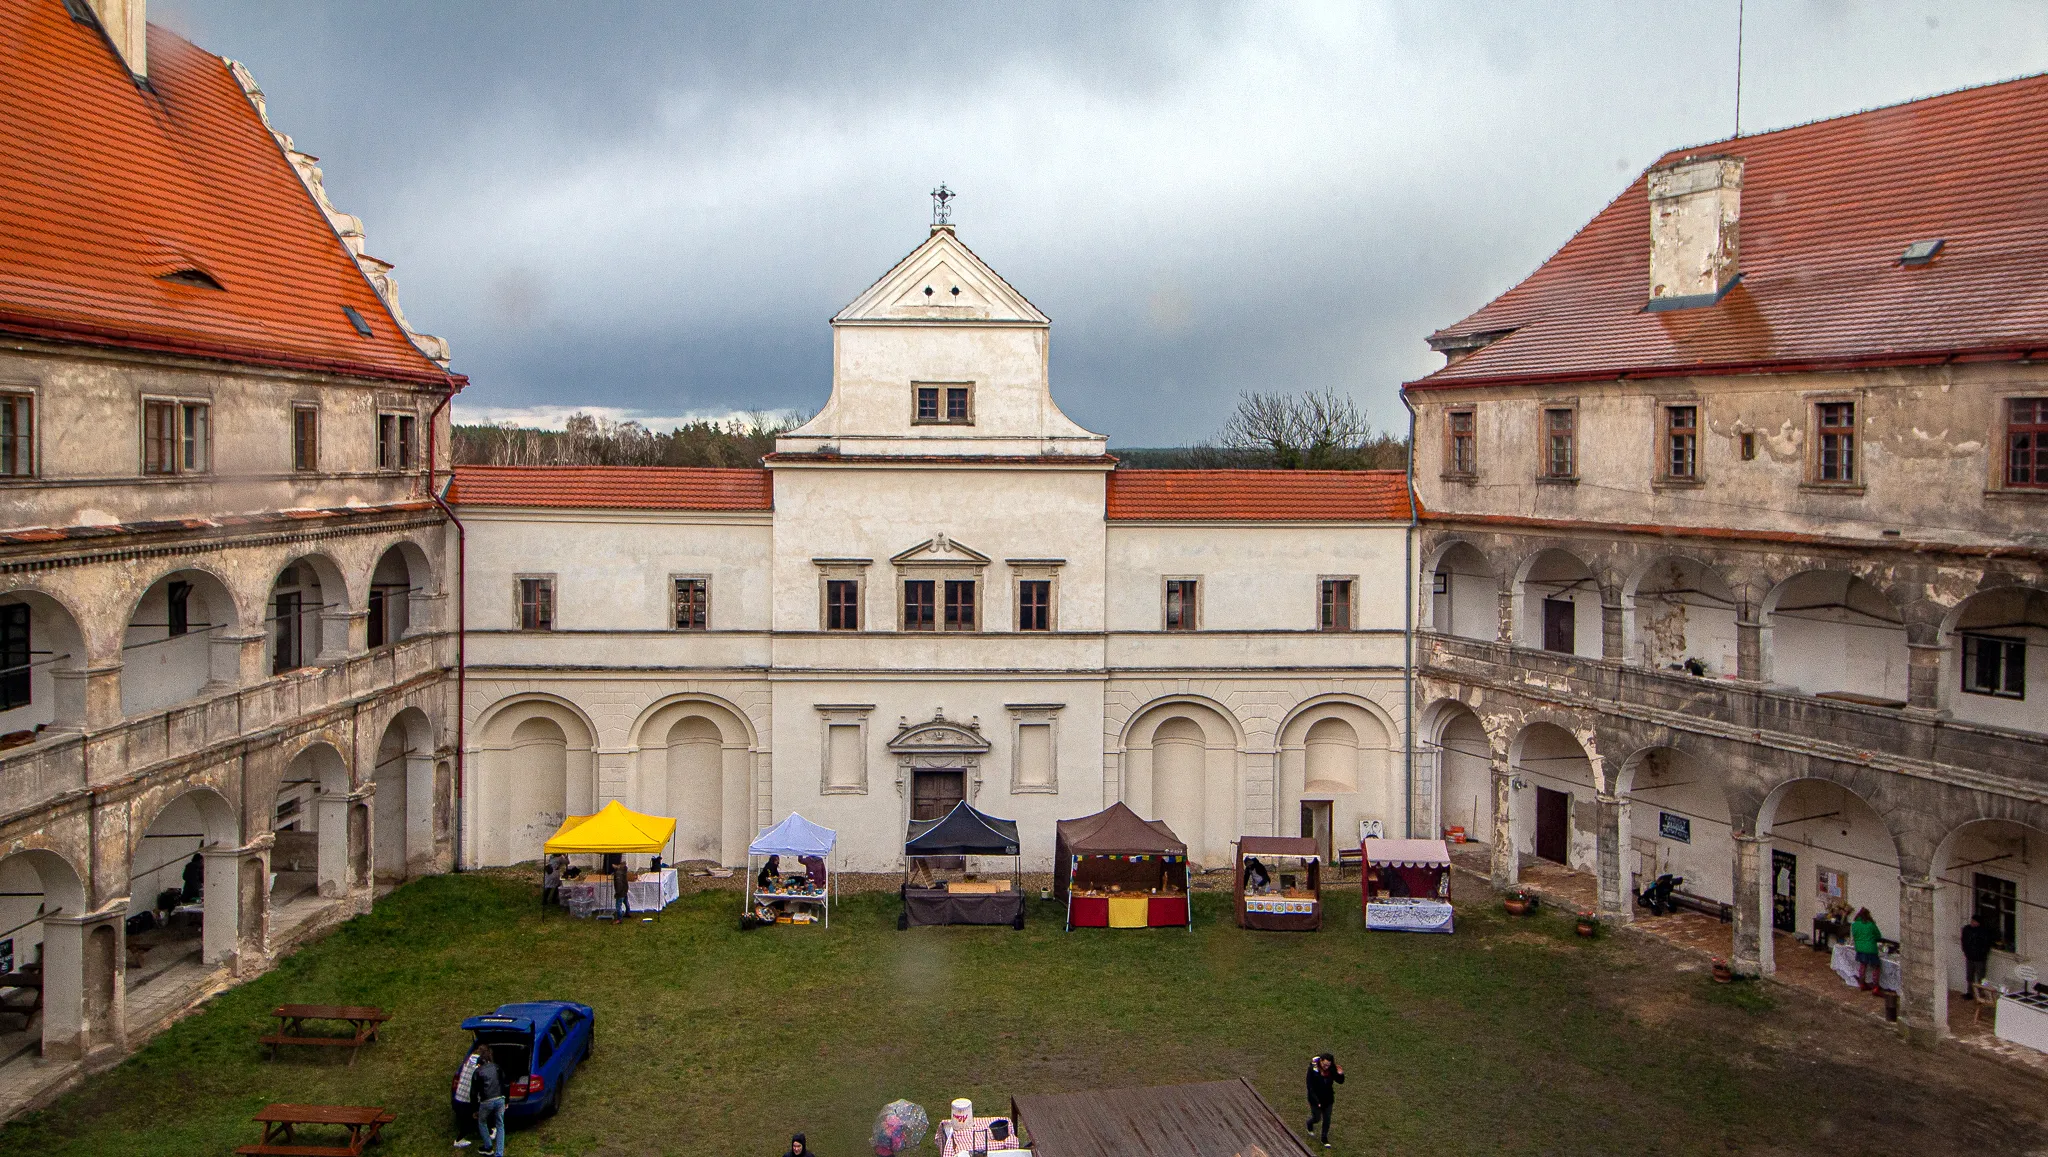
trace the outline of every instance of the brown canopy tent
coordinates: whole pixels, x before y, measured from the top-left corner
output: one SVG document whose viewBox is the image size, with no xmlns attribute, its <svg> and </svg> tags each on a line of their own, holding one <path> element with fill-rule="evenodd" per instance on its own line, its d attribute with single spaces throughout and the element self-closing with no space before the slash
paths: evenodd
<svg viewBox="0 0 2048 1157">
<path fill-rule="evenodd" d="M 1309 1149 L 1246 1080 L 1234 1080 L 1145 1088 L 1017 1097 L 1012 1101 L 1012 1119 L 1024 1132 L 1035 1157 L 1240 1157 L 1261 1150 L 1270 1157 L 1309 1157 Z"/>
<path fill-rule="evenodd" d="M 1321 925 L 1320 886 L 1320 852 L 1317 840 L 1306 837 L 1242 836 L 1238 842 L 1235 889 L 1237 922 L 1240 927 L 1263 930 L 1318 931 Z M 1256 859 L 1267 872 L 1271 889 L 1253 893 L 1247 888 L 1248 861 Z M 1298 861 L 1294 865 L 1278 864 L 1282 859 Z M 1293 886 L 1283 886 L 1288 876 L 1293 878 Z"/>
<path fill-rule="evenodd" d="M 1191 926 L 1191 907 L 1187 898 L 1188 872 L 1186 845 L 1161 821 L 1146 821 L 1120 801 L 1098 814 L 1057 823 L 1054 871 L 1054 893 L 1068 904 L 1067 928 Z"/>
</svg>

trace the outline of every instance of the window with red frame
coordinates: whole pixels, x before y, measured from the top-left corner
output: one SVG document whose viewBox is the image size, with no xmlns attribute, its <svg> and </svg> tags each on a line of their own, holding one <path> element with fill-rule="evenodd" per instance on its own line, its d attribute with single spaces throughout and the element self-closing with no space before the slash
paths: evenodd
<svg viewBox="0 0 2048 1157">
<path fill-rule="evenodd" d="M 2006 484 L 2013 487 L 2040 488 L 2048 489 L 2048 398 L 2012 399 L 2009 403 L 2007 434 L 2008 454 Z"/>
</svg>

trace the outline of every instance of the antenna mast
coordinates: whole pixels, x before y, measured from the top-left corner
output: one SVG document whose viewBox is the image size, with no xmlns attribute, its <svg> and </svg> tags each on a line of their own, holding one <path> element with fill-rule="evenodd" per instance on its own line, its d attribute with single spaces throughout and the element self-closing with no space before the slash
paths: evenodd
<svg viewBox="0 0 2048 1157">
<path fill-rule="evenodd" d="M 1738 138 L 1741 134 L 1740 112 L 1742 79 L 1744 18 L 1745 0 L 1738 0 L 1738 18 L 1737 63 L 1735 82 L 1735 128 L 1734 135 Z"/>
</svg>

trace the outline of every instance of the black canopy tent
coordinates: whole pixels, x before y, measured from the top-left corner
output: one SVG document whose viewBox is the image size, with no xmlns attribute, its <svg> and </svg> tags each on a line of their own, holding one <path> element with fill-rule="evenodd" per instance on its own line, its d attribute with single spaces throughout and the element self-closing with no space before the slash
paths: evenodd
<svg viewBox="0 0 2048 1157">
<path fill-rule="evenodd" d="M 961 881 L 917 886 L 910 881 L 913 868 L 920 862 L 971 857 L 1020 857 L 1021 849 L 1016 822 L 983 814 L 963 800 L 944 816 L 934 820 L 911 821 L 904 848 L 906 876 L 902 889 L 903 907 L 898 929 L 933 924 L 1009 925 L 1022 929 L 1024 916 L 1024 900 L 1015 864 L 1009 879 L 1000 881 Z"/>
</svg>

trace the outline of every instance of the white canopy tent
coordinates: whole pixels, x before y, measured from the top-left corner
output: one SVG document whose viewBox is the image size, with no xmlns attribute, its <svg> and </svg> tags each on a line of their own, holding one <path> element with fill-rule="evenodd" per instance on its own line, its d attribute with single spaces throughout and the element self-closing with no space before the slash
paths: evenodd
<svg viewBox="0 0 2048 1157">
<path fill-rule="evenodd" d="M 810 822 L 794 811 L 787 818 L 762 832 L 750 843 L 742 922 L 764 909 L 780 905 L 785 909 L 798 904 L 812 904 L 822 908 L 822 921 L 828 928 L 835 874 L 830 859 L 836 846 L 836 831 Z M 779 879 L 771 892 L 760 889 L 755 859 L 773 856 L 815 857 L 824 864 L 825 880 L 823 888 L 817 893 L 787 891 Z"/>
</svg>

